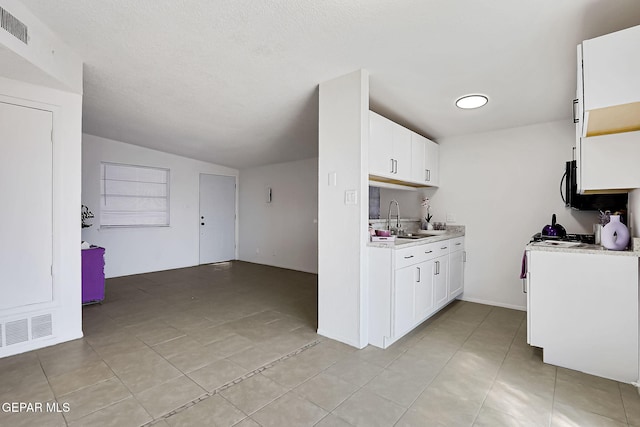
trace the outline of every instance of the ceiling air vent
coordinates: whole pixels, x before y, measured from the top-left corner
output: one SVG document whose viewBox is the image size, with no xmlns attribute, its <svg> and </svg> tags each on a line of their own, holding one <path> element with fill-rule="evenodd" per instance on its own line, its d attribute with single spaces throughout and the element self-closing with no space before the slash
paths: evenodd
<svg viewBox="0 0 640 427">
<path fill-rule="evenodd" d="M 25 44 L 28 44 L 28 30 L 27 26 L 14 16 L 0 6 L 0 26 L 5 30 L 21 41 Z"/>
</svg>

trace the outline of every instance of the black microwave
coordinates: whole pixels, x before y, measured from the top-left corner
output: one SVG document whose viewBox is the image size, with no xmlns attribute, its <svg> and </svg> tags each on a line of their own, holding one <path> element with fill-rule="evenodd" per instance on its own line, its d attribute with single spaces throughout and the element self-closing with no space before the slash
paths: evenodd
<svg viewBox="0 0 640 427">
<path fill-rule="evenodd" d="M 562 179 L 565 180 L 564 193 L 562 195 L 562 180 L 561 183 L 561 193 L 566 207 L 570 207 L 577 210 L 599 210 L 604 211 L 608 210 L 612 212 L 626 210 L 628 199 L 628 193 L 610 194 L 593 194 L 585 195 L 577 193 L 577 183 L 576 179 L 577 173 L 577 169 L 576 160 L 566 162 L 566 170 Z"/>
</svg>

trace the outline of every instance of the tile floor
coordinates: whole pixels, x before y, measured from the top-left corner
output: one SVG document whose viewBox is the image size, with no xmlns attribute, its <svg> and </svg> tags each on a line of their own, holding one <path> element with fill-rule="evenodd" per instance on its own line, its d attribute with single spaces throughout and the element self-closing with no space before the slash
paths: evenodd
<svg viewBox="0 0 640 427">
<path fill-rule="evenodd" d="M 232 262 L 107 280 L 107 298 L 103 304 L 84 307 L 84 339 L 0 360 L 0 402 L 27 402 L 58 405 L 59 411 L 12 414 L 0 410 L 0 426 L 241 426 L 562 426 L 640 426 L 640 397 L 634 387 L 541 363 L 541 351 L 527 346 L 525 312 L 457 301 L 387 350 L 370 346 L 360 351 L 316 335 L 316 275 L 240 262 Z"/>
</svg>

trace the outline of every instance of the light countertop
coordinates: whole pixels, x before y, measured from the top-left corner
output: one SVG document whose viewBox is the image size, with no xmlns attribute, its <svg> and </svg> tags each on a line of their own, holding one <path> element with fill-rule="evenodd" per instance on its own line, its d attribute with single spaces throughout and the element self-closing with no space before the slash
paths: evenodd
<svg viewBox="0 0 640 427">
<path fill-rule="evenodd" d="M 367 246 L 371 247 L 395 249 L 421 245 L 450 239 L 465 236 L 465 226 L 449 226 L 446 233 L 440 235 L 430 236 L 418 239 L 408 239 L 396 238 L 396 240 L 391 242 L 369 242 Z"/>
<path fill-rule="evenodd" d="M 528 244 L 526 247 L 527 250 L 551 252 L 564 252 L 569 253 L 592 254 L 619 256 L 629 256 L 640 257 L 640 251 L 634 251 L 630 250 L 618 251 L 610 250 L 605 248 L 600 245 L 581 243 L 577 245 L 568 247 L 554 246 L 550 246 L 541 242 L 534 242 Z"/>
</svg>

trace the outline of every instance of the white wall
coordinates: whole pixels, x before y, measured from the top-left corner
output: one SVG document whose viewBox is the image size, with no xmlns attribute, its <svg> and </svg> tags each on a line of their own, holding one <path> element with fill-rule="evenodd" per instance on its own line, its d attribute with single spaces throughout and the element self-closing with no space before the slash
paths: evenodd
<svg viewBox="0 0 640 427">
<path fill-rule="evenodd" d="M 199 174 L 203 173 L 233 176 L 238 176 L 237 170 L 217 165 L 90 135 L 83 133 L 82 146 L 82 204 L 86 205 L 96 216 L 92 227 L 83 229 L 81 239 L 105 248 L 105 272 L 107 277 L 112 277 L 198 265 L 199 261 Z M 166 168 L 170 169 L 170 227 L 121 228 L 99 228 L 100 165 L 102 161 Z"/>
<path fill-rule="evenodd" d="M 542 230 L 543 226 L 550 223 L 552 214 L 556 212 L 558 220 L 570 233 L 590 233 L 598 215 L 592 212 L 580 212 L 565 208 L 559 194 L 560 182 L 567 161 L 571 159 L 575 133 L 574 125 L 569 121 L 558 121 L 485 133 L 440 139 L 440 189 L 427 191 L 431 195 L 434 220 L 444 220 L 447 213 L 455 214 L 458 224 L 466 225 L 466 244 L 467 258 L 464 299 L 502 306 L 523 309 L 527 306 L 519 275 L 523 250 L 533 234 Z"/>
<path fill-rule="evenodd" d="M 368 133 L 369 81 L 367 71 L 361 70 L 320 84 L 319 89 L 319 138 L 318 193 L 319 218 L 318 231 L 318 293 L 318 334 L 361 348 L 368 344 L 368 263 L 366 245 L 368 238 Z M 349 189 L 357 192 L 357 204 L 345 205 L 345 193 Z M 329 177 L 335 176 L 335 181 Z"/>
<path fill-rule="evenodd" d="M 318 209 L 318 158 L 282 163 L 241 170 L 239 178 L 239 256 L 240 260 L 314 273 L 318 272 L 318 229 L 317 225 Z M 267 204 L 267 187 L 272 189 L 272 202 Z"/>
</svg>

